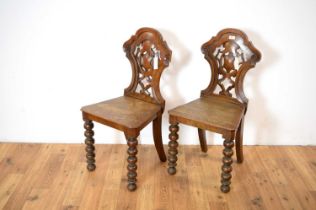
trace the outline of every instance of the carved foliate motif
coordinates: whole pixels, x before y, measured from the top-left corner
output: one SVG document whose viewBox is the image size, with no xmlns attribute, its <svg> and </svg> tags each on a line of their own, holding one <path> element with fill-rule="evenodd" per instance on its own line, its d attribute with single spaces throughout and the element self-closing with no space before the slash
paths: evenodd
<svg viewBox="0 0 316 210">
<path fill-rule="evenodd" d="M 160 80 L 161 75 L 164 69 L 168 66 L 171 59 L 171 55 L 172 53 L 167 44 L 163 39 L 161 35 L 157 30 L 150 28 L 142 28 L 137 31 L 135 35 L 125 42 L 123 46 L 127 56 L 131 64 L 133 73 L 131 82 L 129 86 L 124 90 L 124 95 L 133 97 L 149 102 L 157 104 L 164 106 L 165 101 L 161 95 L 159 86 Z"/>
<path fill-rule="evenodd" d="M 201 95 L 204 96 L 216 94 L 235 98 L 241 102 L 247 104 L 248 100 L 245 95 L 243 89 L 243 83 L 244 77 L 248 70 L 254 67 L 261 58 L 261 54 L 252 44 L 248 39 L 245 33 L 236 29 L 224 29 L 209 41 L 202 45 L 202 51 L 205 56 L 205 58 L 209 63 L 212 71 L 210 85 L 204 90 L 202 90 Z"/>
<path fill-rule="evenodd" d="M 151 96 L 152 92 L 151 87 L 152 89 L 153 71 L 158 70 L 160 57 L 160 52 L 155 45 L 150 42 L 151 41 L 146 40 L 135 47 L 135 49 L 134 53 L 137 63 L 139 72 L 138 72 L 136 92 L 150 96 Z"/>
<path fill-rule="evenodd" d="M 218 78 L 217 83 L 221 89 L 219 93 L 221 95 L 232 96 L 231 90 L 236 87 L 235 86 L 235 81 L 237 74 L 238 70 L 245 60 L 244 55 L 239 45 L 233 40 L 228 40 L 219 47 L 217 47 L 214 53 L 214 57 L 216 58 L 218 70 Z"/>
</svg>

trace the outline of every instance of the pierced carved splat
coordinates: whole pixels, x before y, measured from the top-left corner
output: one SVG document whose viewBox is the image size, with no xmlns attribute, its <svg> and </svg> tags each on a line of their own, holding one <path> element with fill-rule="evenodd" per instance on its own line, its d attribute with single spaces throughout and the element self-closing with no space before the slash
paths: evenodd
<svg viewBox="0 0 316 210">
<path fill-rule="evenodd" d="M 241 66 L 244 61 L 243 53 L 242 52 L 239 45 L 234 41 L 233 40 L 229 40 L 219 47 L 217 47 L 214 53 L 214 55 L 217 61 L 218 71 L 218 78 L 217 83 L 221 89 L 219 93 L 220 95 L 233 96 L 231 95 L 233 94 L 229 92 L 235 87 L 235 81 L 239 67 Z"/>
<path fill-rule="evenodd" d="M 158 69 L 158 60 L 161 59 L 159 53 L 160 55 L 160 51 L 156 48 L 156 46 L 147 40 L 145 42 L 141 43 L 135 47 L 134 55 L 135 55 L 138 67 L 139 72 L 138 73 L 136 93 L 145 94 L 149 96 L 151 96 L 152 90 L 152 82 L 153 78 L 152 76 L 154 71 Z"/>
<path fill-rule="evenodd" d="M 260 52 L 255 48 L 242 31 L 235 29 L 225 29 L 220 32 L 208 42 L 202 45 L 202 51 L 205 55 L 205 59 L 210 63 L 212 73 L 211 77 L 211 81 L 208 87 L 202 91 L 201 96 L 206 95 L 217 94 L 236 98 L 242 102 L 247 104 L 248 100 L 243 91 L 243 80 L 247 71 L 255 66 L 256 62 L 260 60 L 261 56 Z"/>
<path fill-rule="evenodd" d="M 158 104 L 164 104 L 164 100 L 160 94 L 159 83 L 161 74 L 164 69 L 168 66 L 171 59 L 171 51 L 168 47 L 165 41 L 163 41 L 161 34 L 157 31 L 153 29 L 149 28 L 142 28 L 136 32 L 136 35 L 132 36 L 124 45 L 124 49 L 129 60 L 132 66 L 133 75 L 132 80 L 128 88 L 125 89 L 125 95 L 134 97 L 150 102 Z"/>
</svg>

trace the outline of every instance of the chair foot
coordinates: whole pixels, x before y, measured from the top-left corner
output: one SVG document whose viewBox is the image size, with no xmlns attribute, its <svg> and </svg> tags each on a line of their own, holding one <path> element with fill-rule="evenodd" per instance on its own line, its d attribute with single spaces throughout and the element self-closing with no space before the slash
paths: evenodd
<svg viewBox="0 0 316 210">
<path fill-rule="evenodd" d="M 178 145 L 177 138 L 178 140 L 178 135 L 177 133 L 179 129 L 178 123 L 174 124 L 171 124 L 169 127 L 170 135 L 169 133 L 169 138 L 170 140 L 168 145 L 169 147 L 168 154 L 168 163 L 169 169 L 168 167 L 168 172 L 170 175 L 174 175 L 176 173 L 177 157 L 178 151 L 177 149 Z"/>
<path fill-rule="evenodd" d="M 136 187 L 137 178 L 136 180 L 137 174 L 137 164 L 136 166 L 137 159 L 136 154 L 137 156 L 137 146 L 138 142 L 136 137 L 127 137 L 127 139 L 128 151 L 127 149 L 128 156 L 127 160 L 128 164 L 127 169 L 128 170 L 127 177 L 128 179 L 128 183 L 127 187 L 129 191 L 132 191 L 136 190 L 137 186 Z"/>
<path fill-rule="evenodd" d="M 94 164 L 88 164 L 87 166 L 87 170 L 90 171 L 94 171 L 96 169 L 96 165 Z"/>
<path fill-rule="evenodd" d="M 176 174 L 176 168 L 174 167 L 170 167 L 168 168 L 168 172 L 171 176 L 172 175 Z"/>
<path fill-rule="evenodd" d="M 222 192 L 227 193 L 230 191 L 230 186 L 224 186 L 222 185 L 220 189 L 221 189 Z"/>
<path fill-rule="evenodd" d="M 242 156 L 240 157 L 237 156 L 237 163 L 239 164 L 243 163 L 243 159 L 244 160 Z"/>
<path fill-rule="evenodd" d="M 231 158 L 233 154 L 234 141 L 232 140 L 224 140 L 224 148 L 223 152 L 224 156 L 222 160 L 223 164 L 222 166 L 221 183 L 221 191 L 225 193 L 227 193 L 230 191 L 231 177 L 232 166 L 231 166 L 233 162 L 232 158 Z"/>
<path fill-rule="evenodd" d="M 130 192 L 131 190 L 131 192 L 136 190 L 137 189 L 137 185 L 134 183 L 129 183 L 127 187 Z"/>
<path fill-rule="evenodd" d="M 93 122 L 89 120 L 86 120 L 84 124 L 85 131 L 84 134 L 86 138 L 85 141 L 86 147 L 85 152 L 86 150 L 87 166 L 88 171 L 93 171 L 96 169 L 95 160 L 95 150 L 94 143 L 95 141 L 93 137 L 94 135 L 93 126 L 94 128 Z"/>
</svg>

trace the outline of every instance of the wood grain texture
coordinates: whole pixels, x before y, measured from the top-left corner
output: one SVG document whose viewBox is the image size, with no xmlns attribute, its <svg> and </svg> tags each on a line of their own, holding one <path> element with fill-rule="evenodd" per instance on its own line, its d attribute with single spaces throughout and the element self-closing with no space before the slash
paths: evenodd
<svg viewBox="0 0 316 210">
<path fill-rule="evenodd" d="M 94 104 L 86 106 L 81 109 L 84 114 L 89 114 L 89 119 L 115 128 L 124 131 L 128 129 L 138 128 L 142 128 L 157 117 L 158 112 L 160 112 L 161 108 L 159 105 L 150 103 L 134 98 L 126 96 L 122 96 L 117 98 Z"/>
<path fill-rule="evenodd" d="M 210 96 L 202 97 L 201 98 L 180 106 L 168 111 L 172 118 L 176 118 L 177 122 L 193 126 L 207 130 L 215 131 L 223 134 L 227 131 L 232 131 L 237 130 L 245 110 L 245 106 L 239 102 L 237 100 L 217 95 Z"/>
<path fill-rule="evenodd" d="M 119 210 L 123 209 L 152 210 L 178 210 L 207 209 L 211 210 L 230 209 L 236 210 L 259 209 L 276 209 L 280 210 L 295 209 L 314 209 L 316 204 L 316 181 L 315 177 L 316 167 L 316 147 L 300 147 L 244 146 L 244 153 L 246 158 L 243 164 L 236 165 L 233 172 L 234 180 L 230 193 L 224 195 L 220 190 L 220 174 L 222 146 L 208 146 L 208 153 L 201 152 L 199 146 L 180 146 L 178 150 L 179 154 L 177 174 L 170 176 L 166 173 L 167 164 L 159 161 L 156 157 L 155 147 L 151 145 L 138 145 L 139 155 L 138 163 L 142 165 L 143 170 L 139 171 L 139 189 L 132 193 L 126 190 L 126 172 L 127 162 L 126 145 L 97 145 L 99 156 L 96 157 L 96 162 L 99 166 L 98 170 L 91 172 L 85 170 L 84 145 L 66 144 L 10 144 L 0 143 L 0 166 L 1 170 L 0 189 L 0 209 L 38 209 L 94 209 Z"/>
</svg>

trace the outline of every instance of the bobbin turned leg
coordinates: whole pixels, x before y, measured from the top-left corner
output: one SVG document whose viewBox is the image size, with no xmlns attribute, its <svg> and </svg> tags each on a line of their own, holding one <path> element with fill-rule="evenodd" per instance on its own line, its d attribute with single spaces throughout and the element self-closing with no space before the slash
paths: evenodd
<svg viewBox="0 0 316 210">
<path fill-rule="evenodd" d="M 223 144 L 224 146 L 223 154 L 224 156 L 222 160 L 223 164 L 222 166 L 221 183 L 221 191 L 225 193 L 229 192 L 230 191 L 231 177 L 232 166 L 231 166 L 233 161 L 231 157 L 232 157 L 233 153 L 234 141 L 229 139 L 225 139 Z"/>
<path fill-rule="evenodd" d="M 136 161 L 137 163 L 137 158 L 136 156 L 138 151 L 137 150 L 137 143 L 138 145 L 137 137 L 134 137 L 126 136 L 127 140 L 128 150 L 127 149 L 128 156 L 127 160 L 128 164 L 127 168 L 128 172 L 127 175 L 128 179 L 128 183 L 127 187 L 129 191 L 133 191 L 136 190 L 137 186 L 136 184 L 137 178 L 136 180 L 137 175 L 137 171 L 136 173 L 137 168 Z"/>
<path fill-rule="evenodd" d="M 168 172 L 170 175 L 174 175 L 176 173 L 177 157 L 178 151 L 177 149 L 178 145 L 177 138 L 178 140 L 178 135 L 177 133 L 179 129 L 178 123 L 171 123 L 171 125 L 169 127 L 170 134 L 169 135 L 169 141 L 170 139 L 168 146 L 169 146 L 168 155 L 168 163 L 169 169 L 168 167 Z"/>
<path fill-rule="evenodd" d="M 94 142 L 95 142 L 93 137 L 94 135 L 93 126 L 94 126 L 92 121 L 88 120 L 85 120 L 84 126 L 85 130 L 84 134 L 86 138 L 85 140 L 86 148 L 86 149 L 87 167 L 88 170 L 91 171 L 95 170 L 96 167 L 95 162 L 95 151 Z"/>
</svg>

